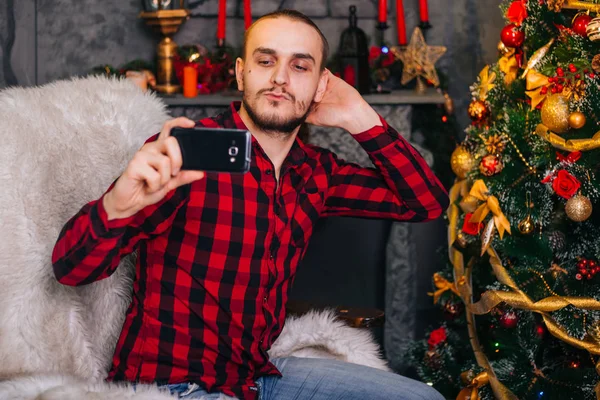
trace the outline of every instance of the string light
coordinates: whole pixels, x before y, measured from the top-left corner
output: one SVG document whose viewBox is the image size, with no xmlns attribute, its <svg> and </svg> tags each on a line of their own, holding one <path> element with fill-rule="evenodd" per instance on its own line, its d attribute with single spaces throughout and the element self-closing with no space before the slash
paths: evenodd
<svg viewBox="0 0 600 400">
<path fill-rule="evenodd" d="M 432 386 L 433 386 L 433 383 L 431 382 L 427 382 L 427 385 Z"/>
<path fill-rule="evenodd" d="M 544 326 L 540 325 L 536 328 L 537 330 L 537 334 L 540 336 L 544 334 L 545 332 Z"/>
<path fill-rule="evenodd" d="M 384 54 L 388 54 L 389 50 L 390 49 L 386 46 L 384 46 L 381 48 L 381 52 Z"/>
</svg>

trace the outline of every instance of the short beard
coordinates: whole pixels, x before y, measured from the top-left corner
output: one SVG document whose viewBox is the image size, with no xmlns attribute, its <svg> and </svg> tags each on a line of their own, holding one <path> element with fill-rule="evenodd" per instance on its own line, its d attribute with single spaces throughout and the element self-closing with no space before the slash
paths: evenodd
<svg viewBox="0 0 600 400">
<path fill-rule="evenodd" d="M 249 117 L 257 128 L 276 137 L 287 138 L 306 120 L 312 108 L 308 107 L 304 115 L 284 121 L 279 120 L 277 117 L 263 117 L 258 115 L 252 108 L 247 101 L 245 96 L 243 96 L 242 101 L 244 107 Z M 294 99 L 292 103 L 296 103 Z"/>
</svg>

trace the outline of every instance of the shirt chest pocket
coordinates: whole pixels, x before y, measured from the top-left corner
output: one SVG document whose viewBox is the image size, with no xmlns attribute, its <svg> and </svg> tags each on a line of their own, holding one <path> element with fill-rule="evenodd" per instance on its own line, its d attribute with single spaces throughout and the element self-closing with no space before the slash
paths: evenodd
<svg viewBox="0 0 600 400">
<path fill-rule="evenodd" d="M 312 189 L 303 188 L 300 193 L 294 194 L 296 196 L 294 210 L 291 216 L 290 221 L 291 244 L 296 247 L 303 248 L 306 246 L 311 235 L 313 227 L 319 217 L 323 205 L 324 193 L 316 189 Z"/>
</svg>

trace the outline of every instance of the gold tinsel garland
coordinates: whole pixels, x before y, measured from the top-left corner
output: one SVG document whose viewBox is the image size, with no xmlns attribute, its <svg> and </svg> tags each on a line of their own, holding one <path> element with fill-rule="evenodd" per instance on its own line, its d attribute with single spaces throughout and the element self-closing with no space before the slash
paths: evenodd
<svg viewBox="0 0 600 400">
<path fill-rule="evenodd" d="M 478 340 L 474 316 L 488 313 L 499 304 L 503 302 L 515 308 L 536 312 L 540 314 L 550 334 L 570 345 L 587 351 L 591 354 L 600 355 L 600 343 L 589 336 L 582 340 L 571 337 L 548 313 L 569 306 L 587 310 L 600 310 L 600 302 L 592 298 L 563 296 L 552 296 L 533 302 L 516 284 L 502 264 L 500 257 L 491 245 L 487 250 L 493 271 L 499 282 L 511 288 L 512 291 L 486 291 L 477 303 L 472 303 L 471 268 L 474 258 L 469 263 L 465 269 L 463 254 L 454 248 L 453 243 L 457 239 L 459 230 L 458 224 L 459 214 L 459 208 L 456 204 L 460 196 L 465 193 L 468 183 L 466 179 L 456 181 L 450 192 L 450 206 L 447 213 L 449 219 L 448 234 L 448 248 L 450 260 L 453 266 L 454 281 L 464 303 L 470 342 L 478 365 L 485 370 L 492 390 L 497 399 L 516 399 L 515 395 L 498 380 Z M 597 399 L 600 399 L 600 381 L 595 388 Z M 595 367 L 600 375 L 600 362 Z"/>
<path fill-rule="evenodd" d="M 555 12 L 561 11 L 561 8 L 568 9 L 587 10 L 591 12 L 596 12 L 594 13 L 600 12 L 600 4 L 596 3 L 593 3 L 589 1 L 575 0 L 549 0 L 547 4 L 554 3 Z M 559 11 L 556 11 L 557 6 Z"/>
</svg>

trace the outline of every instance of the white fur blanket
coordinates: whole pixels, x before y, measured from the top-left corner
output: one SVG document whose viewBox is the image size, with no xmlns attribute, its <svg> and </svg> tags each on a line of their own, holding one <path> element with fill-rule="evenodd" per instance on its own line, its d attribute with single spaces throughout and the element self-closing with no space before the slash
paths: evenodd
<svg viewBox="0 0 600 400">
<path fill-rule="evenodd" d="M 162 399 L 170 397 L 150 386 L 134 393 L 129 388 L 103 383 L 130 298 L 133 262 L 126 257 L 111 278 L 79 288 L 62 286 L 55 280 L 51 265 L 51 252 L 63 224 L 86 203 L 99 197 L 124 168 L 131 157 L 149 136 L 157 132 L 168 117 L 163 103 L 152 94 L 144 93 L 130 82 L 98 77 L 89 77 L 57 82 L 34 88 L 11 88 L 0 92 L 0 122 L 1 126 L 0 167 L 0 304 L 0 399 L 44 399 Z M 271 357 L 296 356 L 331 357 L 384 369 L 387 365 L 379 357 L 379 350 L 369 334 L 336 322 L 330 313 L 306 315 L 301 322 L 290 318 L 281 336 L 271 350 Z"/>
</svg>

